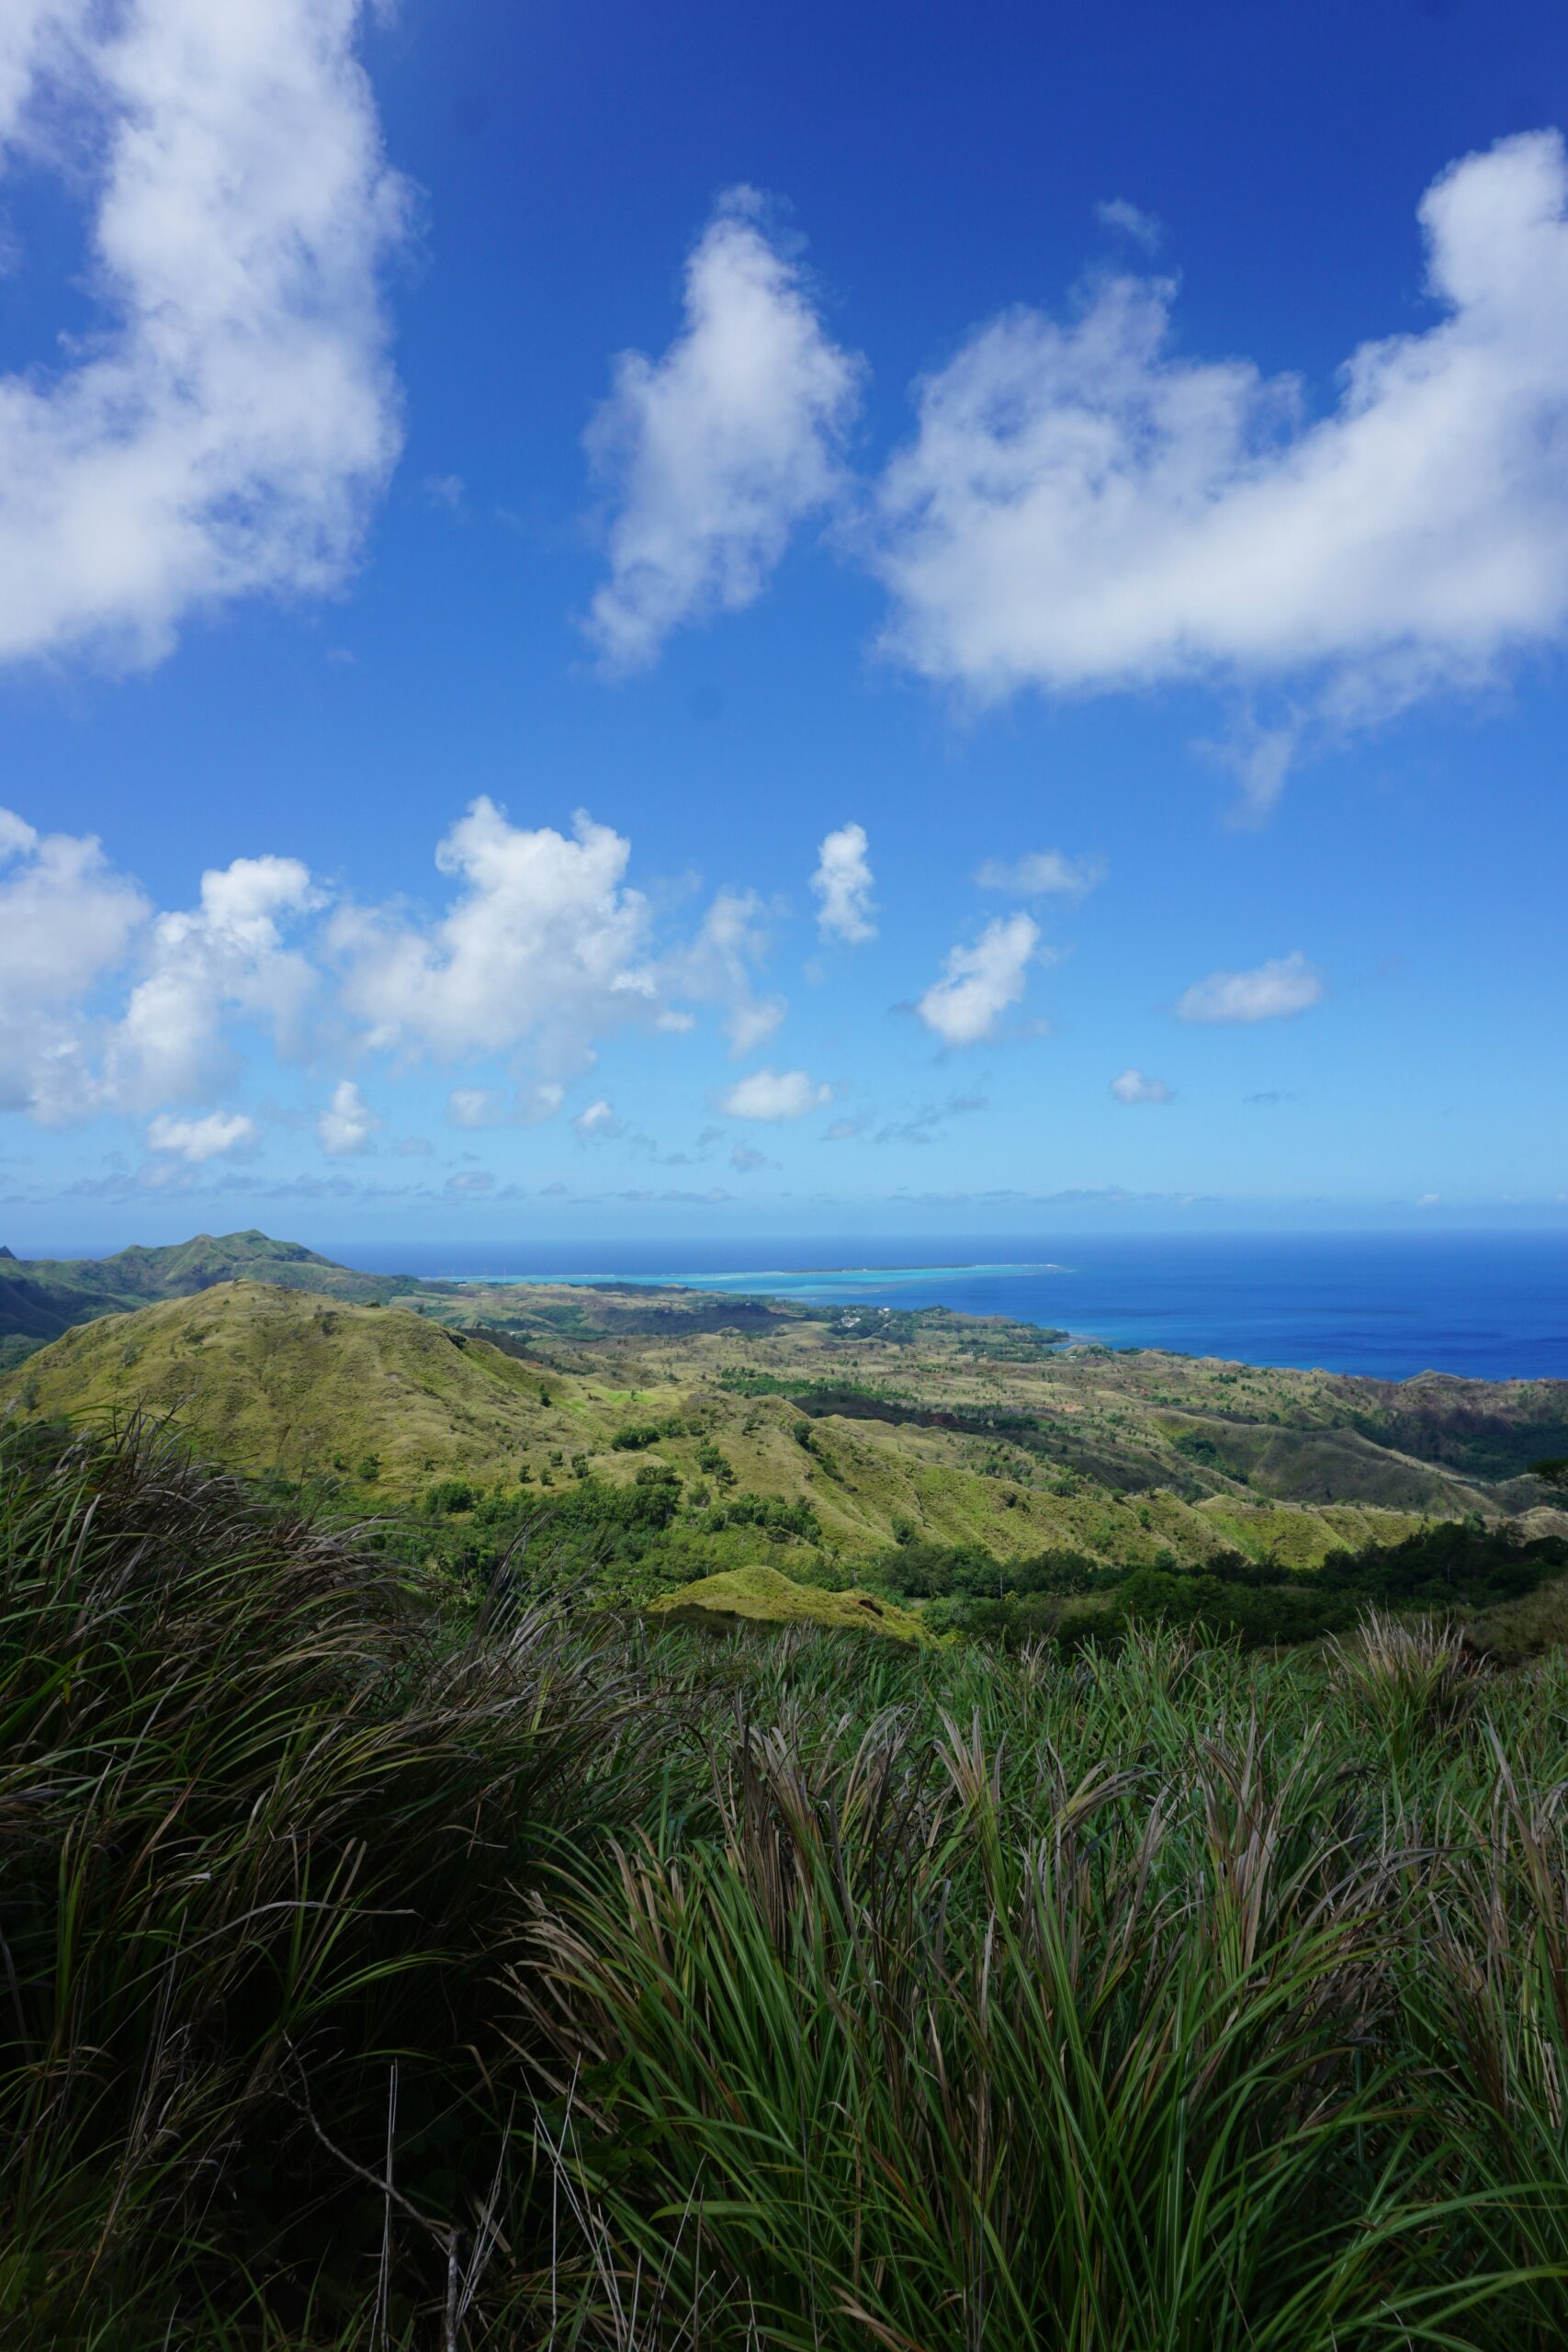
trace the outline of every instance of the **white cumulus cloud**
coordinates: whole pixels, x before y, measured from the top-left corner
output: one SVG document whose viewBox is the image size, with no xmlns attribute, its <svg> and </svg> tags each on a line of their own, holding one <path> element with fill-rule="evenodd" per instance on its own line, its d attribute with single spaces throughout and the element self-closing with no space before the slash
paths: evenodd
<svg viewBox="0 0 1568 2352">
<path fill-rule="evenodd" d="M 226 1020 L 234 1013 L 259 1020 L 286 1051 L 301 1044 L 306 1010 L 318 980 L 306 956 L 285 944 L 285 925 L 320 903 L 308 869 L 299 859 L 265 854 L 203 873 L 197 908 L 159 915 L 152 927 L 145 977 L 139 980 L 107 1041 L 105 1062 L 107 1094 L 123 1107 L 199 1100 L 232 1076 L 236 1058 L 225 1036 Z"/>
<path fill-rule="evenodd" d="M 1107 689 L 1201 675 L 1233 682 L 1307 681 L 1334 723 L 1385 712 L 1429 688 L 1486 676 L 1507 652 L 1561 639 L 1568 612 L 1568 159 L 1558 133 L 1514 136 L 1458 163 L 1428 189 L 1420 205 L 1433 322 L 1357 348 L 1343 368 L 1337 405 L 1314 418 L 1294 379 L 1266 379 L 1249 361 L 1192 361 L 1171 348 L 1172 281 L 1126 277 L 1099 283 L 1066 323 L 1020 308 L 983 328 L 919 389 L 918 433 L 884 476 L 876 564 L 895 600 L 885 645 L 920 673 L 992 697 L 1021 688 Z"/>
<path fill-rule="evenodd" d="M 216 1112 L 198 1118 L 181 1118 L 163 1114 L 152 1119 L 147 1133 L 148 1147 L 155 1151 L 168 1153 L 197 1164 L 230 1152 L 252 1141 L 258 1132 L 254 1121 L 243 1114 Z"/>
<path fill-rule="evenodd" d="M 863 826 L 852 822 L 829 832 L 820 843 L 818 865 L 811 878 L 811 888 L 818 902 L 818 921 L 820 930 L 849 944 L 862 944 L 876 937 L 872 894 L 874 879 L 868 860 L 868 837 Z"/>
<path fill-rule="evenodd" d="M 28 1110 L 44 1120 L 70 1117 L 92 1107 L 97 1085 L 89 1073 L 84 1011 L 97 986 L 120 967 L 152 910 L 136 885 L 111 868 L 96 838 L 42 834 L 9 810 L 0 809 L 0 1109 Z"/>
<path fill-rule="evenodd" d="M 778 1027 L 784 1003 L 757 992 L 757 972 L 768 946 L 769 910 L 755 892 L 719 889 L 694 928 L 656 936 L 648 900 L 626 884 L 630 843 L 581 813 L 571 833 L 514 826 L 493 802 L 478 799 L 435 850 L 451 892 L 434 907 L 333 905 L 301 860 L 269 853 L 203 872 L 193 906 L 157 911 L 93 838 L 41 834 L 20 817 L 0 809 L 0 1104 L 47 1123 L 127 1114 L 185 1124 L 233 1094 L 246 1057 L 266 1045 L 281 1058 L 331 1072 L 381 1056 L 393 1080 L 420 1058 L 478 1066 L 451 1071 L 448 1118 L 460 1129 L 547 1121 L 563 1111 L 569 1087 L 608 1038 L 630 1023 L 650 1035 L 691 1030 L 694 1017 L 678 1000 L 717 1004 L 733 1050 L 750 1053 Z M 366 1104 L 359 1078 L 328 1076 L 311 1120 L 319 1144 L 333 1158 L 359 1153 L 384 1122 Z M 607 1102 L 591 1100 L 574 1124 L 584 1139 L 624 1132 Z"/>
<path fill-rule="evenodd" d="M 723 1095 L 719 1107 L 729 1116 L 765 1122 L 775 1122 L 798 1118 L 824 1106 L 832 1097 L 829 1085 L 814 1083 L 803 1069 L 776 1072 L 766 1068 L 743 1077 Z"/>
<path fill-rule="evenodd" d="M 329 1104 L 317 1120 L 317 1133 L 323 1150 L 332 1156 L 354 1156 L 365 1150 L 375 1129 L 380 1125 L 365 1102 L 355 1082 L 346 1078 L 336 1084 Z"/>
<path fill-rule="evenodd" d="M 947 1046 L 961 1046 L 980 1043 L 993 1035 L 1001 1013 L 1020 1001 L 1024 993 L 1027 967 L 1040 950 L 1040 932 L 1032 920 L 1022 912 L 990 922 L 973 946 L 955 946 L 946 956 L 943 974 L 916 1002 L 919 1016 Z"/>
<path fill-rule="evenodd" d="M 372 1046 L 428 1050 L 443 1059 L 514 1051 L 527 1044 L 547 1069 L 571 1071 L 592 1057 L 592 1038 L 608 1028 L 657 1011 L 657 984 L 645 958 L 649 914 L 642 894 L 624 887 L 630 843 L 580 812 L 570 839 L 552 829 L 515 827 L 489 797 L 479 797 L 437 846 L 436 865 L 458 885 L 447 912 L 427 926 L 394 911 L 343 910 L 331 926 L 332 945 L 344 963 L 343 1001 L 351 1015 L 366 1023 Z"/>
<path fill-rule="evenodd" d="M 1318 1004 L 1326 990 L 1323 976 L 1299 950 L 1250 969 L 1239 971 L 1218 970 L 1187 988 L 1174 1007 L 1177 1017 L 1187 1022 L 1209 1023 L 1245 1023 L 1293 1015 Z"/>
<path fill-rule="evenodd" d="M 166 650 L 185 614 L 254 591 L 319 592 L 342 579 L 396 455 L 400 434 L 378 271 L 405 226 L 404 191 L 384 163 L 370 88 L 354 52 L 360 0 L 131 0 L 111 9 L 71 0 L 14 0 L 0 15 L 0 161 L 58 164 L 72 185 L 92 187 L 89 285 L 99 317 L 65 359 L 0 378 L 0 661 L 94 645 L 118 661 L 152 661 Z"/>
<path fill-rule="evenodd" d="M 1174 1099 L 1172 1091 L 1165 1080 L 1130 1067 L 1111 1082 L 1110 1092 L 1119 1102 L 1128 1105 L 1165 1104 Z"/>
<path fill-rule="evenodd" d="M 592 599 L 588 629 L 610 667 L 627 671 L 650 662 L 670 632 L 686 621 L 748 605 L 761 592 L 797 523 L 840 492 L 840 447 L 856 403 L 860 368 L 826 335 L 800 267 L 763 231 L 751 193 L 738 189 L 726 198 L 687 263 L 684 330 L 657 362 L 632 351 L 618 359 L 613 390 L 586 435 L 591 458 L 610 492 L 609 578 Z"/>
</svg>

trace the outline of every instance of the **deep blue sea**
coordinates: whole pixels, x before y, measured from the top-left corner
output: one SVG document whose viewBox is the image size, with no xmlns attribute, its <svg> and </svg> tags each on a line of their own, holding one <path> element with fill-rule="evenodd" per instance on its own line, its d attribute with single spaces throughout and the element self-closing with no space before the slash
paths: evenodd
<svg viewBox="0 0 1568 2352">
<path fill-rule="evenodd" d="M 1006 1315 L 1110 1343 L 1401 1379 L 1427 1369 L 1489 1377 L 1568 1377 L 1568 1233 L 1303 1235 L 933 1238 L 874 1247 L 859 1240 L 645 1243 L 331 1249 L 329 1253 L 368 1270 L 462 1279 L 665 1281 L 834 1305 L 945 1306 L 965 1313 Z"/>
</svg>

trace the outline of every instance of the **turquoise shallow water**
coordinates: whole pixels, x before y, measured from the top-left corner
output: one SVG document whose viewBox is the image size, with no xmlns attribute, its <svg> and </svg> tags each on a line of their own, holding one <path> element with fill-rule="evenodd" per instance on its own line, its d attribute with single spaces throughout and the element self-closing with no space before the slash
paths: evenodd
<svg viewBox="0 0 1568 2352">
<path fill-rule="evenodd" d="M 876 1250 L 862 1240 L 687 1244 L 446 1246 L 334 1251 L 351 1264 L 462 1280 L 670 1282 L 839 1306 L 945 1306 L 964 1313 L 1005 1315 L 1108 1342 L 1402 1379 L 1427 1369 L 1481 1377 L 1568 1377 L 1568 1235 L 1544 1234 L 1100 1237 L 973 1243 L 949 1236 Z"/>
</svg>

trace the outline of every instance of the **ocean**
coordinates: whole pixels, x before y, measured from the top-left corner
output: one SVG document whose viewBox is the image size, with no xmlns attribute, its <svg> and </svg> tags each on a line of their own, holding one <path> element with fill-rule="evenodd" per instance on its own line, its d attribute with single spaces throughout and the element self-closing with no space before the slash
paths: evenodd
<svg viewBox="0 0 1568 2352">
<path fill-rule="evenodd" d="M 329 1253 L 364 1269 L 461 1280 L 684 1282 L 710 1290 L 765 1294 L 814 1304 L 949 1307 L 968 1314 L 1006 1316 L 1111 1344 L 1402 1379 L 1427 1370 L 1490 1378 L 1568 1376 L 1568 1234 L 1435 1233 L 1413 1236 L 1341 1234 L 1147 1237 L 930 1238 L 869 1248 L 864 1240 L 714 1242 L 376 1247 L 348 1245 Z"/>
</svg>

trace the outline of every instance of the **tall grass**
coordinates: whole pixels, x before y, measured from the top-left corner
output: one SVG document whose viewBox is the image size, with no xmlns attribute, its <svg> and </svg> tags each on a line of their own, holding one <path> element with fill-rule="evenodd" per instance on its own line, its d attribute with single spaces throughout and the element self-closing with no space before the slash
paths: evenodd
<svg viewBox="0 0 1568 2352">
<path fill-rule="evenodd" d="M 901 1651 L 846 1635 L 584 1634 L 385 1569 L 131 1429 L 108 1444 L 34 1438 L 0 1459 L 0 2340 L 10 2346 L 521 2346 L 978 2352 L 1350 2352 L 1418 2344 L 1543 2352 L 1568 2331 L 1568 1665 L 1491 1675 L 1445 1629 L 1382 1619 L 1325 1653 L 1254 1657 L 1134 1630 L 1116 1653 Z"/>
<path fill-rule="evenodd" d="M 572 2321 L 583 2340 L 624 2341 L 615 2312 L 626 2278 L 656 2279 L 671 2311 L 718 2310 L 778 2346 L 1066 2346 L 1077 2351 L 1561 2342 L 1566 2318 L 1564 1856 L 1559 1792 L 1525 1807 L 1502 1727 L 1523 1735 L 1523 1770 L 1562 1743 L 1562 1673 L 1496 1690 L 1484 1728 L 1446 1701 L 1450 1649 L 1440 1631 L 1398 1643 L 1384 1624 L 1324 1670 L 1299 1663 L 1253 1667 L 1164 1634 L 1138 1637 L 1115 1659 L 969 1660 L 870 1722 L 806 1705 L 788 1677 L 715 1758 L 713 1834 L 647 1842 L 578 1877 L 511 1971 L 520 2017 L 555 2047 L 558 2097 L 570 2093 L 575 2125 L 561 2152 L 585 2232 Z M 1414 1725 L 1427 1731 L 1419 1783 L 1411 1785 Z"/>
<path fill-rule="evenodd" d="M 113 2321 L 113 2342 L 162 2341 L 209 2292 L 233 2300 L 237 2276 L 261 2283 L 278 2312 L 340 2312 L 375 2290 L 383 2216 L 366 2183 L 385 2177 L 389 2077 L 398 2064 L 400 2215 L 428 2211 L 432 2238 L 473 2233 L 457 2182 L 502 2154 L 507 2112 L 493 2094 L 491 1975 L 497 1922 L 533 1867 L 538 1821 L 570 1830 L 615 1777 L 626 1690 L 613 1668 L 589 1673 L 539 1618 L 454 1627 L 308 1521 L 260 1508 L 236 1481 L 205 1475 L 135 1424 L 110 1444 L 13 1445 L 0 1471 L 0 2335 L 6 2343 L 64 2343 Z"/>
</svg>

